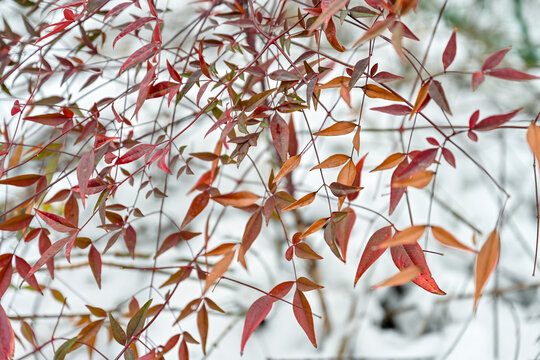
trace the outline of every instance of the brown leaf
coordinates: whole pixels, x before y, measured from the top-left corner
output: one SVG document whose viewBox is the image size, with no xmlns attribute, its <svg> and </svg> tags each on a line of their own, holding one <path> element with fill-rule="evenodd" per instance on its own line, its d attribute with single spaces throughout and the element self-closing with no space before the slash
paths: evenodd
<svg viewBox="0 0 540 360">
<path fill-rule="evenodd" d="M 474 309 L 476 310 L 481 293 L 489 278 L 496 268 L 500 254 L 500 240 L 496 228 L 490 235 L 478 253 L 475 266 L 475 284 Z"/>
<path fill-rule="evenodd" d="M 334 124 L 329 127 L 313 134 L 316 136 L 338 136 L 348 134 L 355 130 L 357 126 L 355 123 L 344 121 L 340 122 L 338 122 Z"/>
</svg>

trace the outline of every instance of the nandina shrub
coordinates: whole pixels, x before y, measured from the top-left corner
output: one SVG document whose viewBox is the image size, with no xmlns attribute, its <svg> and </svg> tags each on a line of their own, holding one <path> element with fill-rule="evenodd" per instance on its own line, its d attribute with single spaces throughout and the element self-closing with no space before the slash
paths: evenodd
<svg viewBox="0 0 540 360">
<path fill-rule="evenodd" d="M 509 97 L 525 88 L 525 81 L 538 79 L 510 61 L 510 46 L 467 59 L 474 40 L 460 36 L 460 29 L 443 26 L 446 3 L 435 13 L 421 10 L 418 1 L 363 0 L 281 1 L 240 0 L 200 1 L 190 4 L 151 0 L 10 1 L 1 40 L 1 80 L 5 101 L 0 183 L 4 192 L 0 270 L 0 358 L 96 356 L 108 359 L 153 359 L 209 356 L 214 350 L 224 357 L 294 354 L 302 331 L 307 337 L 298 343 L 328 344 L 324 351 L 333 356 L 358 356 L 355 335 L 365 315 L 383 328 L 400 328 L 398 315 L 409 310 L 395 305 L 409 293 L 414 311 L 439 313 L 428 325 L 440 331 L 446 305 L 461 298 L 474 300 L 465 313 L 475 313 L 486 286 L 496 286 L 488 298 L 496 307 L 500 296 L 514 308 L 513 291 L 535 288 L 528 269 L 536 267 L 538 216 L 536 161 L 540 158 L 540 127 L 536 126 L 538 108 L 525 97 Z M 513 261 L 518 240 L 531 260 L 501 270 L 497 264 Z M 268 332 L 269 343 L 281 345 L 262 351 L 250 339 L 258 329 Z M 404 334 L 417 333 L 418 321 L 408 320 Z M 371 316 L 367 300 L 373 296 L 380 306 Z M 434 19 L 428 33 L 422 29 L 426 13 Z M 493 107 L 495 86 L 506 98 Z M 531 205 L 533 212 L 515 208 L 519 203 Z M 506 158 L 509 147 L 516 147 L 511 159 Z"/>
</svg>

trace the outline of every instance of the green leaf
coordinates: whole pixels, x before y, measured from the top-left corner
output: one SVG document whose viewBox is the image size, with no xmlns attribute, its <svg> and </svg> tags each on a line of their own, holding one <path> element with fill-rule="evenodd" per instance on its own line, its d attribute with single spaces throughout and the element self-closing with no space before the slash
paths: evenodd
<svg viewBox="0 0 540 360">
<path fill-rule="evenodd" d="M 64 360 L 64 359 L 66 355 L 69 351 L 71 347 L 75 344 L 79 337 L 75 337 L 67 341 L 60 346 L 55 353 L 54 358 L 54 360 Z"/>
<path fill-rule="evenodd" d="M 148 300 L 137 312 L 129 322 L 127 326 L 127 338 L 130 339 L 141 331 L 144 325 L 146 317 L 147 311 L 152 301 L 153 300 Z"/>
<path fill-rule="evenodd" d="M 126 334 L 118 322 L 113 318 L 112 314 L 109 313 L 109 319 L 112 332 L 114 339 L 121 345 L 125 345 L 127 340 Z"/>
</svg>

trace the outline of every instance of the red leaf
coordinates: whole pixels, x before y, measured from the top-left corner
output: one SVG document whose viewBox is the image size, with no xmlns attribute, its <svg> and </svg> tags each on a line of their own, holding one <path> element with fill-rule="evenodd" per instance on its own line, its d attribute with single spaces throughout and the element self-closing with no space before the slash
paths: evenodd
<svg viewBox="0 0 540 360">
<path fill-rule="evenodd" d="M 396 170 L 397 180 L 401 180 L 406 179 L 414 175 L 414 174 L 424 170 L 432 164 L 435 160 L 438 150 L 439 149 L 435 148 L 422 151 L 413 156 L 409 165 L 404 168 L 400 171 Z"/>
<path fill-rule="evenodd" d="M 428 93 L 429 95 L 443 111 L 451 115 L 452 115 L 448 102 L 441 83 L 437 80 L 433 80 L 430 85 L 429 88 Z"/>
<path fill-rule="evenodd" d="M 68 26 L 73 23 L 73 20 L 65 20 L 67 21 L 62 21 L 58 23 L 47 26 L 47 27 L 52 26 L 54 26 L 53 30 L 47 34 L 43 36 L 40 37 L 35 43 L 36 43 L 57 33 L 63 30 Z"/>
<path fill-rule="evenodd" d="M 124 71 L 132 66 L 145 60 L 151 57 L 155 54 L 158 49 L 158 44 L 154 43 L 150 43 L 142 47 L 137 50 L 131 55 L 128 58 L 122 65 L 119 71 L 118 76 Z"/>
<path fill-rule="evenodd" d="M 475 125 L 472 129 L 479 131 L 487 131 L 495 129 L 502 125 L 506 122 L 513 118 L 518 112 L 522 110 L 522 107 L 509 113 L 498 115 L 491 116 L 484 119 Z"/>
<path fill-rule="evenodd" d="M 469 129 L 471 129 L 475 127 L 479 118 L 479 114 L 480 114 L 479 110 L 476 110 L 471 116 L 469 120 Z"/>
<path fill-rule="evenodd" d="M 41 294 L 43 294 L 39 285 L 34 275 L 32 275 L 27 278 L 27 275 L 31 268 L 29 264 L 23 259 L 18 256 L 15 256 L 15 260 L 16 266 L 17 271 L 23 279 L 27 279 L 28 282 L 32 288 L 33 288 Z"/>
<path fill-rule="evenodd" d="M 85 197 L 87 193 L 88 183 L 94 169 L 95 163 L 95 154 L 93 148 L 91 150 L 85 153 L 81 158 L 77 167 L 77 175 L 79 187 L 79 191 L 81 198 L 82 203 L 84 207 L 85 201 Z"/>
<path fill-rule="evenodd" d="M 242 248 L 241 253 L 244 254 L 246 253 L 259 234 L 261 230 L 262 226 L 262 212 L 260 208 L 251 216 L 247 223 L 242 239 Z"/>
<path fill-rule="evenodd" d="M 187 340 L 183 339 L 179 347 L 179 351 L 178 358 L 180 360 L 189 360 L 189 354 L 187 346 L 186 341 Z"/>
<path fill-rule="evenodd" d="M 507 47 L 509 48 L 502 49 L 494 53 L 487 58 L 484 62 L 482 68 L 482 72 L 493 69 L 494 68 L 501 62 L 506 54 L 511 48 L 512 47 Z"/>
<path fill-rule="evenodd" d="M 404 77 L 393 74 L 388 72 L 382 71 L 371 77 L 373 80 L 379 83 L 383 83 L 400 80 L 404 79 Z"/>
<path fill-rule="evenodd" d="M 156 253 L 154 257 L 154 259 L 168 250 L 174 247 L 182 240 L 181 233 L 177 232 L 170 235 L 165 239 L 159 249 Z"/>
<path fill-rule="evenodd" d="M 483 82 L 485 78 L 484 73 L 480 72 L 476 72 L 472 74 L 472 89 L 473 91 L 477 89 Z"/>
<path fill-rule="evenodd" d="M 276 113 L 272 119 L 270 125 L 271 134 L 274 146 L 282 162 L 285 162 L 287 159 L 287 153 L 289 146 L 289 128 L 287 124 L 284 120 L 280 115 Z"/>
<path fill-rule="evenodd" d="M 486 74 L 487 75 L 507 80 L 514 81 L 525 81 L 529 80 L 540 79 L 539 77 L 522 72 L 509 68 L 500 68 L 487 71 Z"/>
<path fill-rule="evenodd" d="M 351 233 L 356 219 L 356 215 L 354 211 L 350 208 L 346 208 L 341 210 L 347 214 L 344 218 L 339 221 L 335 223 L 335 231 L 337 239 L 338 244 L 344 261 L 346 260 L 346 255 Z"/>
<path fill-rule="evenodd" d="M 198 53 L 199 65 L 203 74 L 209 78 L 211 78 L 208 67 L 204 59 L 202 51 L 203 50 L 202 45 L 203 47 L 203 41 L 200 41 L 198 51 L 197 50 Z"/>
<path fill-rule="evenodd" d="M 444 158 L 451 166 L 455 168 L 456 166 L 455 158 L 452 152 L 449 150 L 445 148 L 442 148 L 442 154 Z"/>
<path fill-rule="evenodd" d="M 370 238 L 367 243 L 364 251 L 360 260 L 357 270 L 354 283 L 355 287 L 360 278 L 367 269 L 383 254 L 386 249 L 382 248 L 378 248 L 380 244 L 387 241 L 391 238 L 392 232 L 392 226 L 386 226 L 376 231 Z"/>
<path fill-rule="evenodd" d="M 262 322 L 266 317 L 270 311 L 275 300 L 270 295 L 265 295 L 254 302 L 250 307 L 247 312 L 246 317 L 244 324 L 243 332 L 241 342 L 241 354 L 243 354 L 244 348 L 247 341 L 251 335 L 255 330 Z"/>
<path fill-rule="evenodd" d="M 417 243 L 413 244 L 399 245 L 391 248 L 391 254 L 394 262 L 398 269 L 403 270 L 412 266 L 417 266 L 420 270 L 420 274 L 414 279 L 412 281 L 419 286 L 432 293 L 439 295 L 445 295 L 445 292 L 440 289 L 433 278 L 425 260 L 421 247 Z"/>
<path fill-rule="evenodd" d="M 170 147 L 165 147 L 167 148 L 163 149 L 163 152 L 157 164 L 158 164 L 158 168 L 167 173 L 170 174 L 172 173 L 167 163 L 168 159 L 168 154 L 170 150 Z"/>
<path fill-rule="evenodd" d="M 121 4 L 117 5 L 114 7 L 109 11 L 107 13 L 104 18 L 104 20 L 105 20 L 110 17 L 114 17 L 116 16 L 123 10 L 133 3 L 134 2 L 128 1 L 130 2 L 119 3 Z"/>
<path fill-rule="evenodd" d="M 197 216 L 202 212 L 207 205 L 209 201 L 209 197 L 208 193 L 204 192 L 195 197 L 191 204 L 181 225 L 181 228 L 183 228 L 193 220 Z"/>
<path fill-rule="evenodd" d="M 116 43 L 116 42 L 129 33 L 139 28 L 149 22 L 156 19 L 153 17 L 142 17 L 144 18 L 139 18 L 132 22 L 117 35 L 113 42 L 113 49 Z"/>
<path fill-rule="evenodd" d="M 294 295 L 293 302 L 293 312 L 296 319 L 298 323 L 302 328 L 313 345 L 316 349 L 317 345 L 315 334 L 313 320 L 313 316 L 311 312 L 311 308 L 304 294 L 298 290 L 296 290 Z"/>
<path fill-rule="evenodd" d="M 124 164 L 132 162 L 142 157 L 143 156 L 148 155 L 154 150 L 155 146 L 156 145 L 142 144 L 138 144 L 133 147 L 126 153 L 117 160 L 117 164 Z"/>
<path fill-rule="evenodd" d="M 402 197 L 406 190 L 406 187 L 391 187 L 390 194 L 390 199 L 389 214 L 392 214 Z M 395 181 L 399 180 L 398 174 L 408 167 L 409 163 L 407 159 L 404 159 L 397 167 L 392 174 L 391 183 Z"/>
<path fill-rule="evenodd" d="M 91 246 L 88 256 L 89 264 L 94 277 L 99 288 L 101 289 L 101 275 L 102 263 L 101 256 L 98 250 L 92 245 Z"/>
<path fill-rule="evenodd" d="M 20 112 L 21 110 L 20 104 L 18 100 L 16 100 L 13 105 L 11 111 L 11 115 L 13 116 Z"/>
<path fill-rule="evenodd" d="M 41 255 L 43 255 L 51 245 L 51 243 L 47 235 L 43 230 L 40 234 L 39 239 L 39 251 Z M 47 262 L 46 264 L 49 272 L 52 278 L 54 278 L 54 258 L 50 258 Z"/>
<path fill-rule="evenodd" d="M 0 230 L 7 231 L 16 231 L 21 230 L 27 227 L 31 222 L 33 218 L 33 216 L 28 214 L 19 214 L 1 223 L 0 224 Z"/>
<path fill-rule="evenodd" d="M 11 257 L 10 255 L 9 261 L 6 265 L 1 268 L 0 269 L 0 300 L 7 289 L 8 289 L 11 283 L 12 276 L 13 274 L 13 270 L 11 262 Z"/>
<path fill-rule="evenodd" d="M 67 116 L 61 113 L 50 113 L 52 114 L 47 114 L 32 116 L 28 116 L 24 118 L 24 120 L 29 121 L 35 122 L 44 125 L 55 126 L 64 125 L 70 118 Z"/>
<path fill-rule="evenodd" d="M 76 237 L 75 233 L 67 237 L 57 241 L 53 244 L 47 248 L 47 250 L 43 253 L 41 257 L 36 263 L 30 270 L 26 276 L 25 280 L 30 277 L 46 263 L 51 259 L 67 244 L 74 241 Z"/>
<path fill-rule="evenodd" d="M 451 36 L 443 53 L 442 60 L 444 71 L 451 65 L 455 57 L 456 53 L 456 36 L 457 28 L 454 28 Z"/>
<path fill-rule="evenodd" d="M 345 50 L 345 49 L 338 41 L 336 37 L 336 28 L 333 19 L 330 18 L 326 27 L 325 32 L 326 37 L 331 46 L 336 50 L 340 52 L 346 51 Z"/>
<path fill-rule="evenodd" d="M 77 230 L 77 227 L 70 222 L 63 218 L 59 216 L 54 214 L 41 211 L 36 209 L 35 211 L 39 217 L 53 229 L 59 232 L 71 232 Z"/>
<path fill-rule="evenodd" d="M 126 229 L 124 231 L 124 240 L 129 253 L 134 260 L 135 255 L 135 251 L 136 241 L 137 235 L 134 229 L 131 225 L 128 225 Z"/>
<path fill-rule="evenodd" d="M 361 183 L 361 175 L 365 159 L 367 156 L 367 152 L 358 162 L 356 165 L 356 174 L 352 186 L 356 187 L 360 187 Z M 355 192 L 355 193 L 347 195 L 347 200 L 352 201 L 356 199 L 359 193 L 359 191 Z"/>
<path fill-rule="evenodd" d="M 42 178 L 42 175 L 36 174 L 29 174 L 25 175 L 22 175 L 0 180 L 0 184 L 10 185 L 15 186 L 22 187 L 26 187 L 31 185 L 38 181 L 38 180 Z"/>
<path fill-rule="evenodd" d="M 2 306 L 0 304 L 0 359 L 11 359 L 14 354 L 15 346 L 15 338 L 14 333 L 9 320 Z"/>
</svg>

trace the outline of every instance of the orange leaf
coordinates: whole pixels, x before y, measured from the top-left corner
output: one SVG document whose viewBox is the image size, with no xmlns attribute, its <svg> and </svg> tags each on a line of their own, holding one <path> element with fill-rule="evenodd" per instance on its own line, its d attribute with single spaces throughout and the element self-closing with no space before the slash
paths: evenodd
<svg viewBox="0 0 540 360">
<path fill-rule="evenodd" d="M 382 249 L 387 247 L 391 247 L 399 245 L 411 244 L 415 244 L 425 231 L 425 225 L 417 225 L 409 227 L 402 231 L 397 232 L 391 239 L 384 242 L 379 245 L 379 248 Z"/>
<path fill-rule="evenodd" d="M 314 233 L 323 228 L 326 223 L 327 223 L 329 218 L 327 216 L 326 218 L 322 218 L 317 220 L 306 230 L 299 236 L 299 239 L 302 239 Z"/>
<path fill-rule="evenodd" d="M 434 238 L 442 244 L 451 247 L 472 252 L 476 252 L 476 251 L 460 242 L 450 233 L 444 229 L 440 227 L 436 226 L 431 226 L 431 230 Z"/>
<path fill-rule="evenodd" d="M 373 84 L 369 84 L 361 87 L 364 91 L 366 95 L 367 96 L 371 98 L 378 98 L 393 101 L 403 101 L 403 99 L 399 96 L 385 89 Z"/>
<path fill-rule="evenodd" d="M 273 181 L 273 183 L 285 176 L 297 168 L 300 163 L 301 159 L 301 155 L 299 154 L 297 155 L 291 156 L 290 158 L 286 160 L 279 171 L 276 175 Z"/>
<path fill-rule="evenodd" d="M 412 265 L 402 270 L 397 274 L 386 280 L 374 286 L 373 285 L 373 289 L 377 289 L 382 287 L 391 286 L 397 286 L 402 285 L 416 278 L 420 273 L 420 269 L 416 266 Z"/>
<path fill-rule="evenodd" d="M 225 273 L 228 269 L 234 257 L 234 251 L 230 251 L 224 255 L 220 261 L 216 264 L 206 278 L 206 282 L 204 291 L 207 291 L 209 287 Z"/>
<path fill-rule="evenodd" d="M 304 196 L 286 207 L 281 210 L 282 212 L 292 210 L 309 205 L 313 202 L 316 196 L 317 192 L 313 192 Z"/>
<path fill-rule="evenodd" d="M 476 310 L 482 291 L 491 275 L 495 269 L 499 259 L 500 251 L 500 240 L 496 228 L 489 236 L 479 252 L 477 256 L 475 267 L 475 280 L 476 278 L 474 301 L 474 309 Z"/>
<path fill-rule="evenodd" d="M 213 196 L 212 199 L 217 202 L 224 206 L 246 207 L 251 205 L 255 203 L 260 197 L 255 194 L 248 191 L 240 191 L 242 192 L 231 193 L 217 196 Z"/>
<path fill-rule="evenodd" d="M 429 89 L 431 81 L 428 81 L 422 85 L 419 91 L 417 98 L 410 115 L 409 119 L 412 119 L 413 115 L 418 112 L 421 106 L 424 102 L 428 94 Z"/>
<path fill-rule="evenodd" d="M 332 88 L 339 88 L 344 86 L 348 86 L 350 79 L 350 77 L 344 76 L 339 76 L 335 78 L 324 84 L 318 85 L 315 86 L 315 90 L 325 89 Z"/>
<path fill-rule="evenodd" d="M 540 163 L 540 126 L 538 126 L 533 123 L 531 123 L 528 128 L 527 131 L 527 141 L 533 153 L 536 158 L 536 161 Z"/>
<path fill-rule="evenodd" d="M 405 187 L 410 186 L 415 187 L 421 189 L 428 185 L 431 181 L 433 177 L 434 173 L 433 171 L 424 170 L 417 173 L 413 175 L 408 179 L 400 180 L 392 182 L 392 186 L 397 187 Z"/>
<path fill-rule="evenodd" d="M 336 136 L 348 134 L 354 130 L 357 126 L 355 123 L 344 121 L 340 122 L 338 122 L 334 124 L 329 127 L 313 134 L 316 136 Z"/>
<path fill-rule="evenodd" d="M 394 167 L 401 163 L 405 158 L 405 154 L 399 153 L 394 153 L 386 158 L 382 163 L 372 170 L 371 171 L 371 172 L 384 170 L 393 168 Z"/>
<path fill-rule="evenodd" d="M 318 165 L 317 165 L 310 169 L 310 171 L 313 170 L 317 169 L 330 168 L 337 167 L 342 165 L 350 159 L 351 158 L 347 155 L 343 154 L 336 154 L 329 157 Z"/>
<path fill-rule="evenodd" d="M 354 180 L 356 176 L 356 167 L 350 159 L 342 169 L 338 175 L 337 181 L 338 183 L 350 186 L 354 183 Z"/>
</svg>

